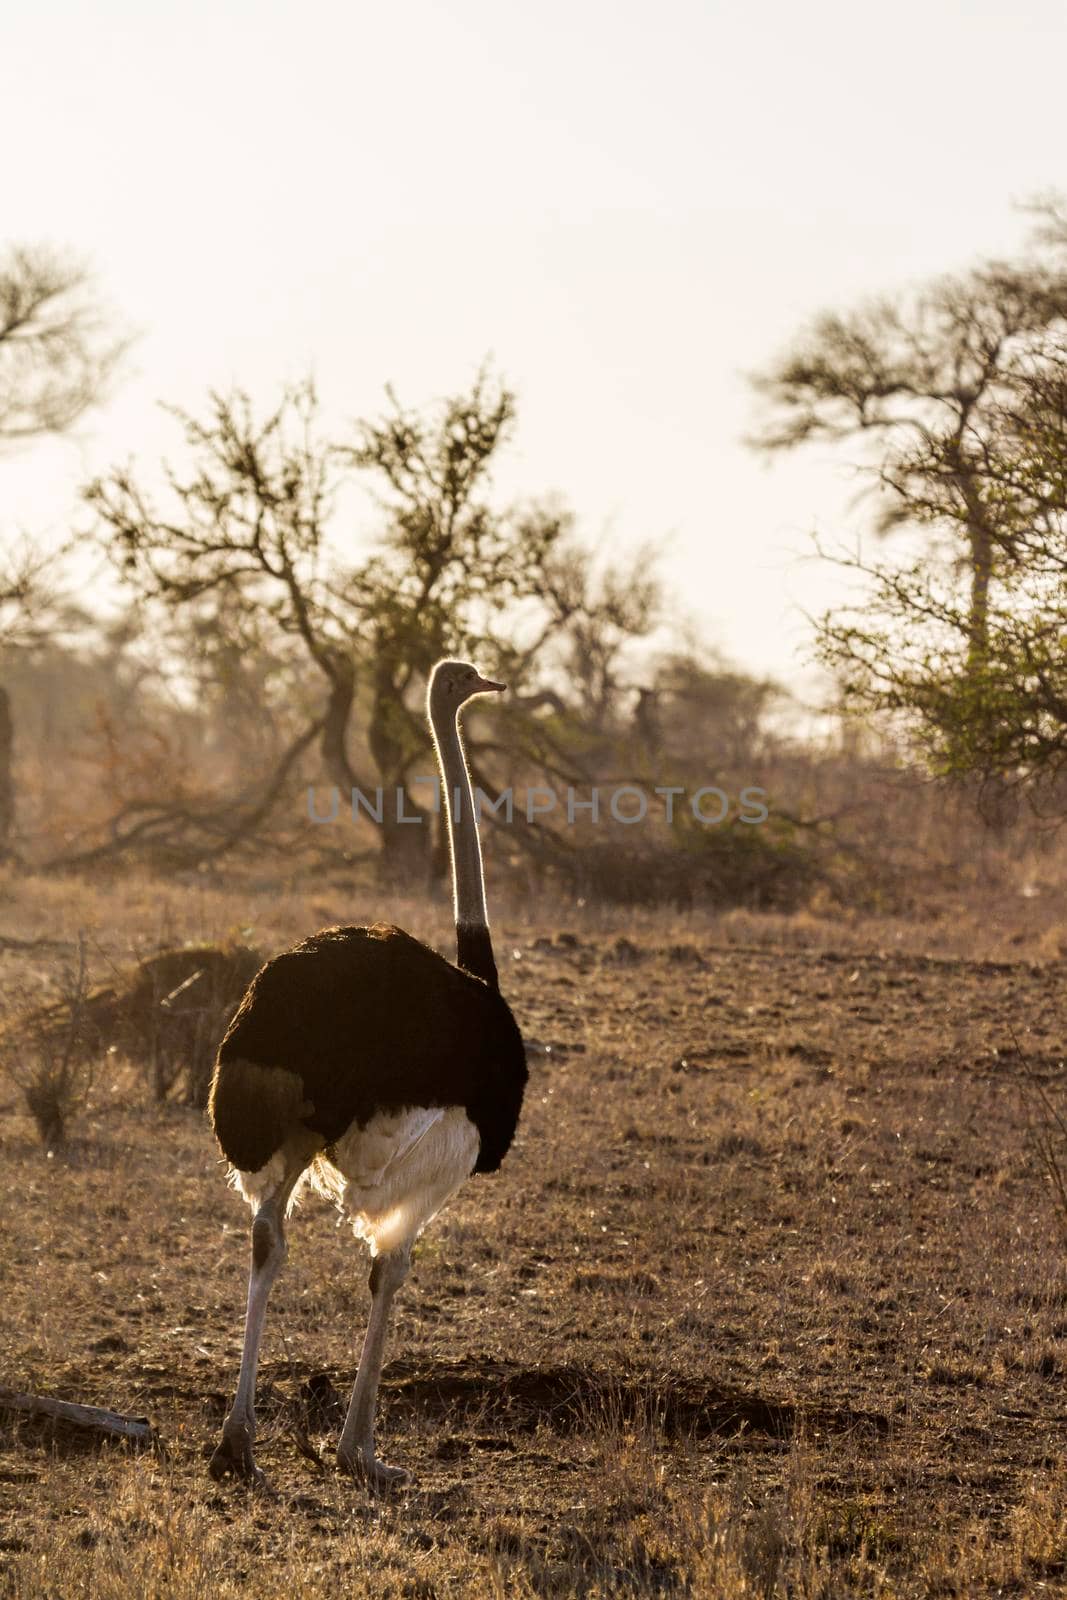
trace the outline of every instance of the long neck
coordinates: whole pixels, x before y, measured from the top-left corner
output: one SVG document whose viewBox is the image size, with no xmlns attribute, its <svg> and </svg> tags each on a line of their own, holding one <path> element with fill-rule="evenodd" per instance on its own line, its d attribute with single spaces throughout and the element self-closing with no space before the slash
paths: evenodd
<svg viewBox="0 0 1067 1600">
<path fill-rule="evenodd" d="M 457 715 L 433 718 L 433 730 L 438 753 L 449 831 L 458 964 L 496 989 L 499 985 L 487 917 L 482 859 L 470 777 L 460 736 Z"/>
</svg>

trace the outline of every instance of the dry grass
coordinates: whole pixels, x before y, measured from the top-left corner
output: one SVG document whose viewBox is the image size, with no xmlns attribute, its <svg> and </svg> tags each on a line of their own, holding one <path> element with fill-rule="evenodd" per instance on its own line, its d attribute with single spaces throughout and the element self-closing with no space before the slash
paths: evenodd
<svg viewBox="0 0 1067 1600">
<path fill-rule="evenodd" d="M 364 1261 L 320 1205 L 309 1203 L 292 1223 L 290 1261 L 275 1294 L 260 1379 L 261 1455 L 278 1499 L 213 1486 L 205 1465 L 236 1373 L 247 1248 L 247 1216 L 226 1188 L 206 1126 L 190 1108 L 153 1105 L 147 1086 L 100 1071 L 86 1116 L 65 1154 L 47 1159 L 16 1099 L 0 1119 L 7 1182 L 0 1198 L 4 1275 L 0 1378 L 17 1387 L 152 1415 L 166 1446 L 162 1458 L 85 1447 L 21 1421 L 0 1431 L 0 1592 L 16 1596 L 287 1596 L 347 1591 L 416 1600 L 440 1597 L 1067 1595 L 1066 1453 L 1067 1279 L 1054 1190 L 1034 1144 L 1015 1040 L 1056 1105 L 1064 1086 L 1063 926 L 1020 896 L 1018 921 L 974 907 L 934 926 L 805 913 L 792 918 L 522 911 L 499 918 L 505 987 L 536 1053 L 521 1135 L 500 1176 L 472 1182 L 428 1232 L 401 1300 L 383 1390 L 382 1448 L 416 1473 L 412 1489 L 380 1501 L 300 1453 L 305 1435 L 327 1463 L 335 1416 L 305 1386 L 325 1371 L 342 1394 L 352 1378 L 366 1304 Z M 0 920 L 7 987 L 54 992 L 57 955 L 86 926 L 100 971 L 166 943 L 236 937 L 269 950 L 323 922 L 388 914 L 445 945 L 447 905 L 347 905 L 341 888 L 125 884 L 111 891 L 9 879 Z"/>
<path fill-rule="evenodd" d="M 196 1106 L 205 1107 L 218 1042 L 250 981 L 263 963 L 264 955 L 239 944 L 222 947 L 202 941 L 145 955 L 128 971 L 115 970 L 110 982 L 89 989 L 85 978 L 85 939 L 79 935 L 77 976 L 64 984 L 60 998 L 15 1013 L 0 1036 L 0 1056 L 18 1082 L 21 1058 L 29 1055 L 39 1063 L 34 1079 L 69 1103 L 71 1110 L 89 1095 L 92 1063 L 103 1055 L 115 1054 L 146 1075 L 155 1099 L 161 1102 L 173 1094 Z"/>
<path fill-rule="evenodd" d="M 76 959 L 71 963 L 59 960 L 62 999 L 54 1003 L 52 1025 L 47 1030 L 32 1028 L 15 1043 L 5 1036 L 0 1043 L 0 1061 L 20 1093 L 45 1147 L 52 1151 L 65 1143 L 68 1123 L 85 1107 L 92 1089 L 96 1050 L 86 1050 L 87 966 L 85 940 L 79 936 Z"/>
</svg>

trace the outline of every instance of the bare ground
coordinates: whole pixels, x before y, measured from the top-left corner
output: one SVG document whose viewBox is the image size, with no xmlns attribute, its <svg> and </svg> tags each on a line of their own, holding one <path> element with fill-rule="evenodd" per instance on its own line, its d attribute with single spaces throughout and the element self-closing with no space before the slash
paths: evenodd
<svg viewBox="0 0 1067 1600">
<path fill-rule="evenodd" d="M 386 1501 L 335 1475 L 331 1451 L 368 1304 L 362 1250 L 315 1200 L 292 1219 L 289 1263 L 275 1293 L 260 1378 L 260 1455 L 276 1497 L 213 1485 L 205 1468 L 237 1372 L 247 1257 L 247 1213 L 229 1190 L 202 1116 L 179 1106 L 158 1107 L 122 1064 L 101 1065 L 89 1108 L 64 1153 L 45 1156 L 10 1084 L 0 1088 L 4 1183 L 0 1198 L 0 1384 L 151 1416 L 161 1448 L 137 1455 L 24 1420 L 0 1423 L 0 1593 L 18 1596 L 320 1595 L 339 1589 L 419 1600 L 450 1596 L 1067 1594 L 1067 1217 L 1035 1149 L 1042 1134 L 1055 1157 L 1067 1054 L 1062 928 L 1012 929 L 980 914 L 931 928 L 814 919 L 512 914 L 500 927 L 503 980 L 531 1047 L 531 1083 L 520 1135 L 500 1175 L 473 1180 L 426 1234 L 399 1304 L 383 1389 L 381 1453 L 414 1472 L 414 1485 Z M 47 990 L 64 943 L 88 925 L 100 970 L 155 941 L 239 934 L 269 949 L 321 922 L 365 915 L 339 898 L 209 890 L 30 891 L 9 884 L 0 932 L 9 995 Z M 393 915 L 445 943 L 445 912 L 407 907 Z"/>
</svg>

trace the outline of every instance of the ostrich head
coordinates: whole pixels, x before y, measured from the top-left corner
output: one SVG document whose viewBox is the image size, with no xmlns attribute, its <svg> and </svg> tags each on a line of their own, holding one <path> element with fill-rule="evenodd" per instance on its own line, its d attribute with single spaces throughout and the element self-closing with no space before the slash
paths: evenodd
<svg viewBox="0 0 1067 1600">
<path fill-rule="evenodd" d="M 458 660 L 446 659 L 436 663 L 430 677 L 428 691 L 428 700 L 431 712 L 456 713 L 461 705 L 474 696 L 486 693 L 500 692 L 507 688 L 505 684 L 484 678 L 472 665 Z"/>
</svg>

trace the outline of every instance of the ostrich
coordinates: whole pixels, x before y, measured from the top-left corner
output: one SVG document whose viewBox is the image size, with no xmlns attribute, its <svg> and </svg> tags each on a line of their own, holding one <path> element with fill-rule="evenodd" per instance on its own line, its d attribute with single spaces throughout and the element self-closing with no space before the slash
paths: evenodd
<svg viewBox="0 0 1067 1600">
<path fill-rule="evenodd" d="M 235 1183 L 253 1210 L 251 1262 L 244 1341 L 236 1395 L 209 1467 L 216 1479 L 232 1473 L 262 1486 L 266 1481 L 254 1461 L 256 1370 L 268 1296 L 285 1256 L 285 1220 L 306 1181 L 339 1207 L 369 1246 L 371 1307 L 354 1388 L 337 1449 L 338 1466 L 382 1489 L 409 1476 L 379 1461 L 373 1448 L 376 1402 L 391 1301 L 408 1274 L 413 1240 L 471 1173 L 498 1170 L 516 1129 L 527 1073 L 522 1038 L 499 988 L 488 925 L 477 821 L 458 721 L 461 707 L 474 696 L 505 689 L 461 661 L 442 660 L 431 673 L 426 704 L 440 768 L 449 829 L 457 945 L 456 966 L 399 928 L 387 925 L 326 928 L 267 963 L 254 978 L 219 1048 L 209 1102 L 212 1124 Z"/>
</svg>

